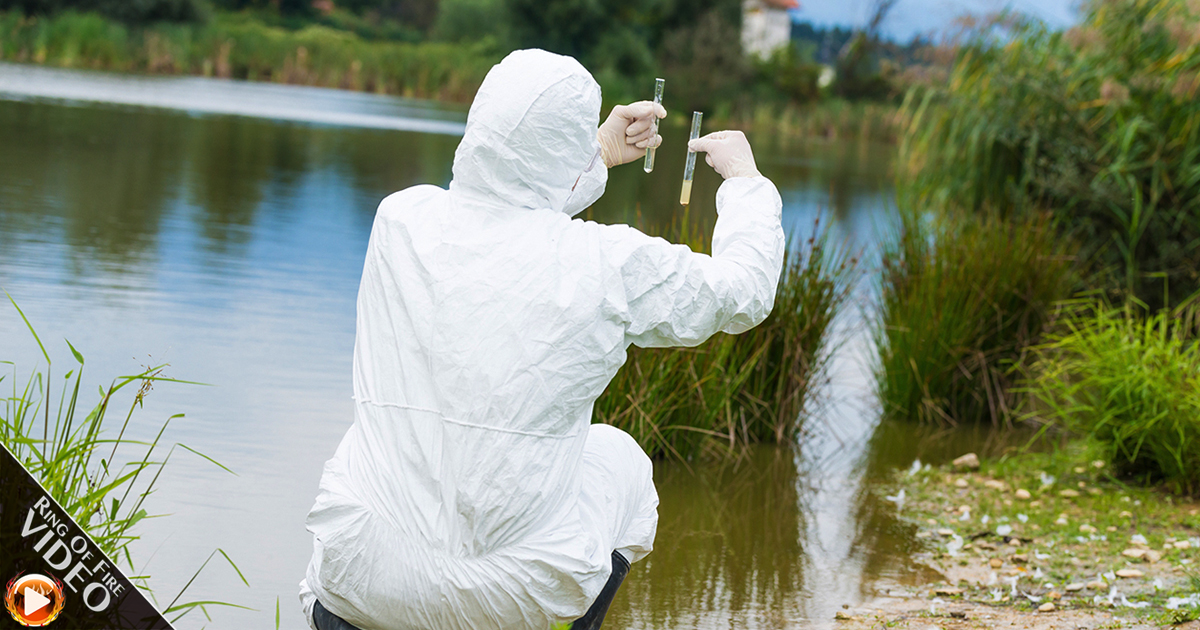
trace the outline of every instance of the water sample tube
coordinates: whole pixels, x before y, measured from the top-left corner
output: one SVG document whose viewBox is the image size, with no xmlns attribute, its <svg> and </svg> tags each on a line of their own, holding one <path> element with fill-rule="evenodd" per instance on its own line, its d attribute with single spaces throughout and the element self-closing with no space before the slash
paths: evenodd
<svg viewBox="0 0 1200 630">
<path fill-rule="evenodd" d="M 648 174 L 653 171 L 655 161 L 656 147 L 649 147 L 646 152 L 644 164 L 644 171 Z M 661 78 L 656 78 L 653 103 L 657 104 L 661 104 L 665 84 L 665 80 Z M 658 132 L 658 117 L 652 113 L 652 133 L 651 140 Z"/>
<path fill-rule="evenodd" d="M 683 182 L 681 192 L 680 203 L 685 206 L 689 204 L 691 194 L 696 153 L 689 148 L 686 158 Z M 697 111 L 693 113 L 692 124 L 689 141 L 699 138 L 702 118 L 702 112 Z"/>
</svg>

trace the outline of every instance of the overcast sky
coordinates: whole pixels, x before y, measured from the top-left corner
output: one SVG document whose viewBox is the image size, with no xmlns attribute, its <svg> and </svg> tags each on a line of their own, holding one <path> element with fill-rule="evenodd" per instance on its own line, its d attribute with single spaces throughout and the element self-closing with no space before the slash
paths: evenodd
<svg viewBox="0 0 1200 630">
<path fill-rule="evenodd" d="M 884 31 L 898 40 L 906 40 L 919 33 L 940 29 L 950 24 L 954 18 L 964 14 L 984 14 L 994 12 L 1007 7 L 1036 16 L 1054 26 L 1067 26 L 1075 21 L 1077 0 L 899 0 L 882 27 Z M 800 0 L 803 8 L 792 13 L 795 20 L 827 25 L 864 25 L 875 0 Z"/>
</svg>

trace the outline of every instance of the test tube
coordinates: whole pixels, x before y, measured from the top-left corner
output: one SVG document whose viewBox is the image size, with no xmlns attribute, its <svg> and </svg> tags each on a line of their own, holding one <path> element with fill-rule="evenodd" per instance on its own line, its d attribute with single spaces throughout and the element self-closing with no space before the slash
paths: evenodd
<svg viewBox="0 0 1200 630">
<path fill-rule="evenodd" d="M 690 203 L 690 199 L 692 187 L 696 153 L 689 148 L 686 158 L 684 176 L 682 186 L 680 199 L 681 205 L 687 206 Z M 689 141 L 699 138 L 702 118 L 702 112 L 697 111 L 693 113 L 692 124 Z"/>
<path fill-rule="evenodd" d="M 649 147 L 646 152 L 644 164 L 644 171 L 648 174 L 653 171 L 655 161 L 656 147 Z M 653 103 L 657 104 L 661 104 L 665 82 L 664 78 L 656 78 Z M 652 118 L 652 142 L 654 137 L 658 132 L 658 118 L 655 114 Z"/>
</svg>

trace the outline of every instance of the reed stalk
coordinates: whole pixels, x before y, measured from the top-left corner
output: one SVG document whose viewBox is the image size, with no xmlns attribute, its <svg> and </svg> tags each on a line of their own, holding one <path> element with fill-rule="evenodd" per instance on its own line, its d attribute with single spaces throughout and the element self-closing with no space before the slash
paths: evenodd
<svg viewBox="0 0 1200 630">
<path fill-rule="evenodd" d="M 1069 297 L 1074 283 L 1074 259 L 1070 243 L 1059 238 L 1048 216 L 1034 215 L 1008 220 L 986 215 L 922 213 L 902 206 L 897 226 L 885 241 L 873 333 L 878 351 L 876 369 L 877 388 L 885 416 L 946 425 L 980 422 L 1009 425 L 1019 405 L 1014 388 L 1017 369 L 1032 345 L 1037 343 L 1058 301 Z"/>
<path fill-rule="evenodd" d="M 155 490 L 163 470 L 178 448 L 188 451 L 233 474 L 228 468 L 206 455 L 182 443 L 165 444 L 163 438 L 171 422 L 184 416 L 178 413 L 166 419 L 150 441 L 133 439 L 129 435 L 134 414 L 157 383 L 189 383 L 164 376 L 165 365 L 148 367 L 136 374 L 117 377 L 106 387 L 99 388 L 97 401 L 83 385 L 85 357 L 67 341 L 74 363 L 62 376 L 54 377 L 54 362 L 37 332 L 11 296 L 7 296 L 38 345 L 45 367 L 37 366 L 23 379 L 12 361 L 0 361 L 12 367 L 12 375 L 0 375 L 0 384 L 8 394 L 0 399 L 0 440 L 105 554 L 128 569 L 139 586 L 149 592 L 146 575 L 139 575 L 130 548 L 139 538 L 135 528 L 147 519 L 156 517 L 146 510 L 146 501 Z M 224 602 L 208 601 L 178 603 L 187 585 L 163 611 L 177 619 L 194 609 L 212 606 L 244 607 Z M 248 582 L 234 562 L 222 549 L 215 549 L 209 561 L 219 553 L 248 587 Z M 132 392 L 128 407 L 118 407 L 118 400 Z"/>
<path fill-rule="evenodd" d="M 803 414 L 811 402 L 816 385 L 824 375 L 828 357 L 830 325 L 848 298 L 858 261 L 845 248 L 832 245 L 829 229 L 817 222 L 810 237 L 801 244 L 791 239 L 773 310 L 762 324 L 740 335 L 718 333 L 697 348 L 630 348 L 627 362 L 595 404 L 595 421 L 617 426 L 633 435 L 651 456 L 688 459 L 701 454 L 723 455 L 757 442 L 790 443 L 803 425 Z M 700 235 L 689 229 L 686 219 L 667 231 L 674 241 L 689 244 L 695 252 L 706 250 Z"/>
</svg>

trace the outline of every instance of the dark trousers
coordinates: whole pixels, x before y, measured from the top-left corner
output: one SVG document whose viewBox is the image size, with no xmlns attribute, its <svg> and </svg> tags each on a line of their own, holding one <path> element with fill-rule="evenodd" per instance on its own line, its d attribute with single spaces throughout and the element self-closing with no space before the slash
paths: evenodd
<svg viewBox="0 0 1200 630">
<path fill-rule="evenodd" d="M 584 616 L 575 621 L 571 626 L 571 630 L 599 630 L 610 605 L 614 598 L 617 591 L 630 569 L 630 565 L 623 555 L 615 551 L 612 554 L 612 572 L 609 579 L 600 594 Z M 360 630 L 352 625 L 333 614 L 318 601 L 314 605 L 313 618 L 317 630 Z"/>
</svg>

